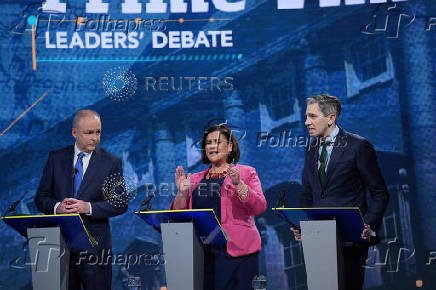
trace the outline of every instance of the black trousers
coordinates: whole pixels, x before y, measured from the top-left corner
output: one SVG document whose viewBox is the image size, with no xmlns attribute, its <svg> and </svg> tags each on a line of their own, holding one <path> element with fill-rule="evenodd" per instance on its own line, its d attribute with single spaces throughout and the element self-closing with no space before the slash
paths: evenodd
<svg viewBox="0 0 436 290">
<path fill-rule="evenodd" d="M 342 253 L 342 259 L 343 265 L 341 273 L 342 273 L 342 280 L 344 285 L 343 290 L 360 290 L 363 288 L 365 268 L 366 263 L 368 255 L 368 246 L 364 245 L 355 245 L 351 246 L 345 246 L 341 247 Z"/>
<path fill-rule="evenodd" d="M 91 290 L 93 289 L 110 290 L 112 281 L 112 257 L 110 249 L 94 249 L 70 249 L 69 280 L 69 290 Z"/>
<path fill-rule="evenodd" d="M 204 289 L 211 290 L 248 290 L 252 289 L 252 280 L 258 273 L 259 264 L 258 259 L 258 252 L 243 256 L 234 258 L 227 253 L 226 246 L 219 247 L 204 247 L 204 253 L 205 257 L 204 262 Z"/>
</svg>

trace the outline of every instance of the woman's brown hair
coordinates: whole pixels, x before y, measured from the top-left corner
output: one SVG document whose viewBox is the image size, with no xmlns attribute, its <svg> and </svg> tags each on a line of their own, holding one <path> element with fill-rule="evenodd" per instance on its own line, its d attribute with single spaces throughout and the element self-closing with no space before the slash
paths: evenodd
<svg viewBox="0 0 436 290">
<path fill-rule="evenodd" d="M 237 139 L 233 134 L 231 130 L 228 126 L 224 124 L 214 125 L 208 128 L 204 131 L 203 136 L 201 147 L 202 151 L 202 162 L 209 165 L 210 161 L 207 157 L 205 149 L 206 145 L 206 140 L 208 135 L 213 132 L 218 131 L 221 133 L 220 136 L 225 136 L 228 142 L 232 142 L 232 151 L 228 153 L 227 159 L 227 163 L 231 164 L 232 163 L 238 163 L 240 156 L 240 151 Z"/>
</svg>

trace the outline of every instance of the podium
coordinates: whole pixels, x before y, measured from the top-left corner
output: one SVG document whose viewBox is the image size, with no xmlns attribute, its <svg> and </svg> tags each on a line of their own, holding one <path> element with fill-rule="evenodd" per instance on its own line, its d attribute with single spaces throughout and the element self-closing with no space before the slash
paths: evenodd
<svg viewBox="0 0 436 290">
<path fill-rule="evenodd" d="M 3 221 L 14 229 L 28 240 L 32 278 L 33 290 L 68 290 L 69 263 L 69 248 L 93 247 L 96 243 L 85 227 L 82 219 L 79 214 L 60 214 L 58 215 L 39 215 L 17 216 L 2 217 Z"/>
<path fill-rule="evenodd" d="M 361 238 L 361 234 L 364 229 L 364 220 L 358 207 L 329 207 L 327 208 L 272 208 L 276 213 L 289 224 L 295 228 L 301 229 L 303 253 L 304 257 L 307 276 L 307 284 L 309 290 L 322 290 L 326 289 L 337 290 L 344 290 L 343 285 L 342 268 L 343 268 L 341 248 L 341 243 L 364 242 L 368 241 Z"/>
<path fill-rule="evenodd" d="M 213 209 L 193 209 L 191 210 L 172 210 L 158 211 L 136 212 L 137 215 L 160 232 L 162 233 L 163 248 L 165 260 L 165 268 L 167 284 L 169 290 L 192 290 L 203 289 L 204 263 L 203 244 L 225 244 L 229 239 L 224 231 L 215 215 Z"/>
</svg>

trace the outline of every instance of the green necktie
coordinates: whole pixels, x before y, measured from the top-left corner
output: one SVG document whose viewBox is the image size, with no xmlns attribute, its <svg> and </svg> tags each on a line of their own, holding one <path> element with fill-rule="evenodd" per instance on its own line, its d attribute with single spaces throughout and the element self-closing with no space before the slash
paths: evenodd
<svg viewBox="0 0 436 290">
<path fill-rule="evenodd" d="M 331 142 L 323 142 L 322 145 L 322 150 L 320 156 L 320 166 L 318 170 L 318 173 L 321 186 L 324 188 L 326 184 L 326 175 L 325 168 L 326 170 L 327 151 L 327 146 L 331 144 Z"/>
</svg>

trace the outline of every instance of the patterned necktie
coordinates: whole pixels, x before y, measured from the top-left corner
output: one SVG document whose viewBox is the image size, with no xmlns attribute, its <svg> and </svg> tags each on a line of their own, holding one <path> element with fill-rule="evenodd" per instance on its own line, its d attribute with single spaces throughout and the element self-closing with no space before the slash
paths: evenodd
<svg viewBox="0 0 436 290">
<path fill-rule="evenodd" d="M 324 188 L 326 184 L 326 173 L 325 168 L 326 170 L 327 152 L 327 146 L 328 146 L 332 143 L 330 142 L 324 142 L 323 141 L 321 154 L 319 160 L 320 158 L 320 166 L 318 170 L 318 173 L 321 186 Z"/>
<path fill-rule="evenodd" d="M 83 158 L 84 154 L 85 153 L 81 152 L 78 154 L 78 158 L 75 166 L 74 185 L 74 193 L 73 197 L 76 198 L 77 198 L 77 194 L 80 187 L 81 181 L 82 183 L 83 169 Z"/>
</svg>

